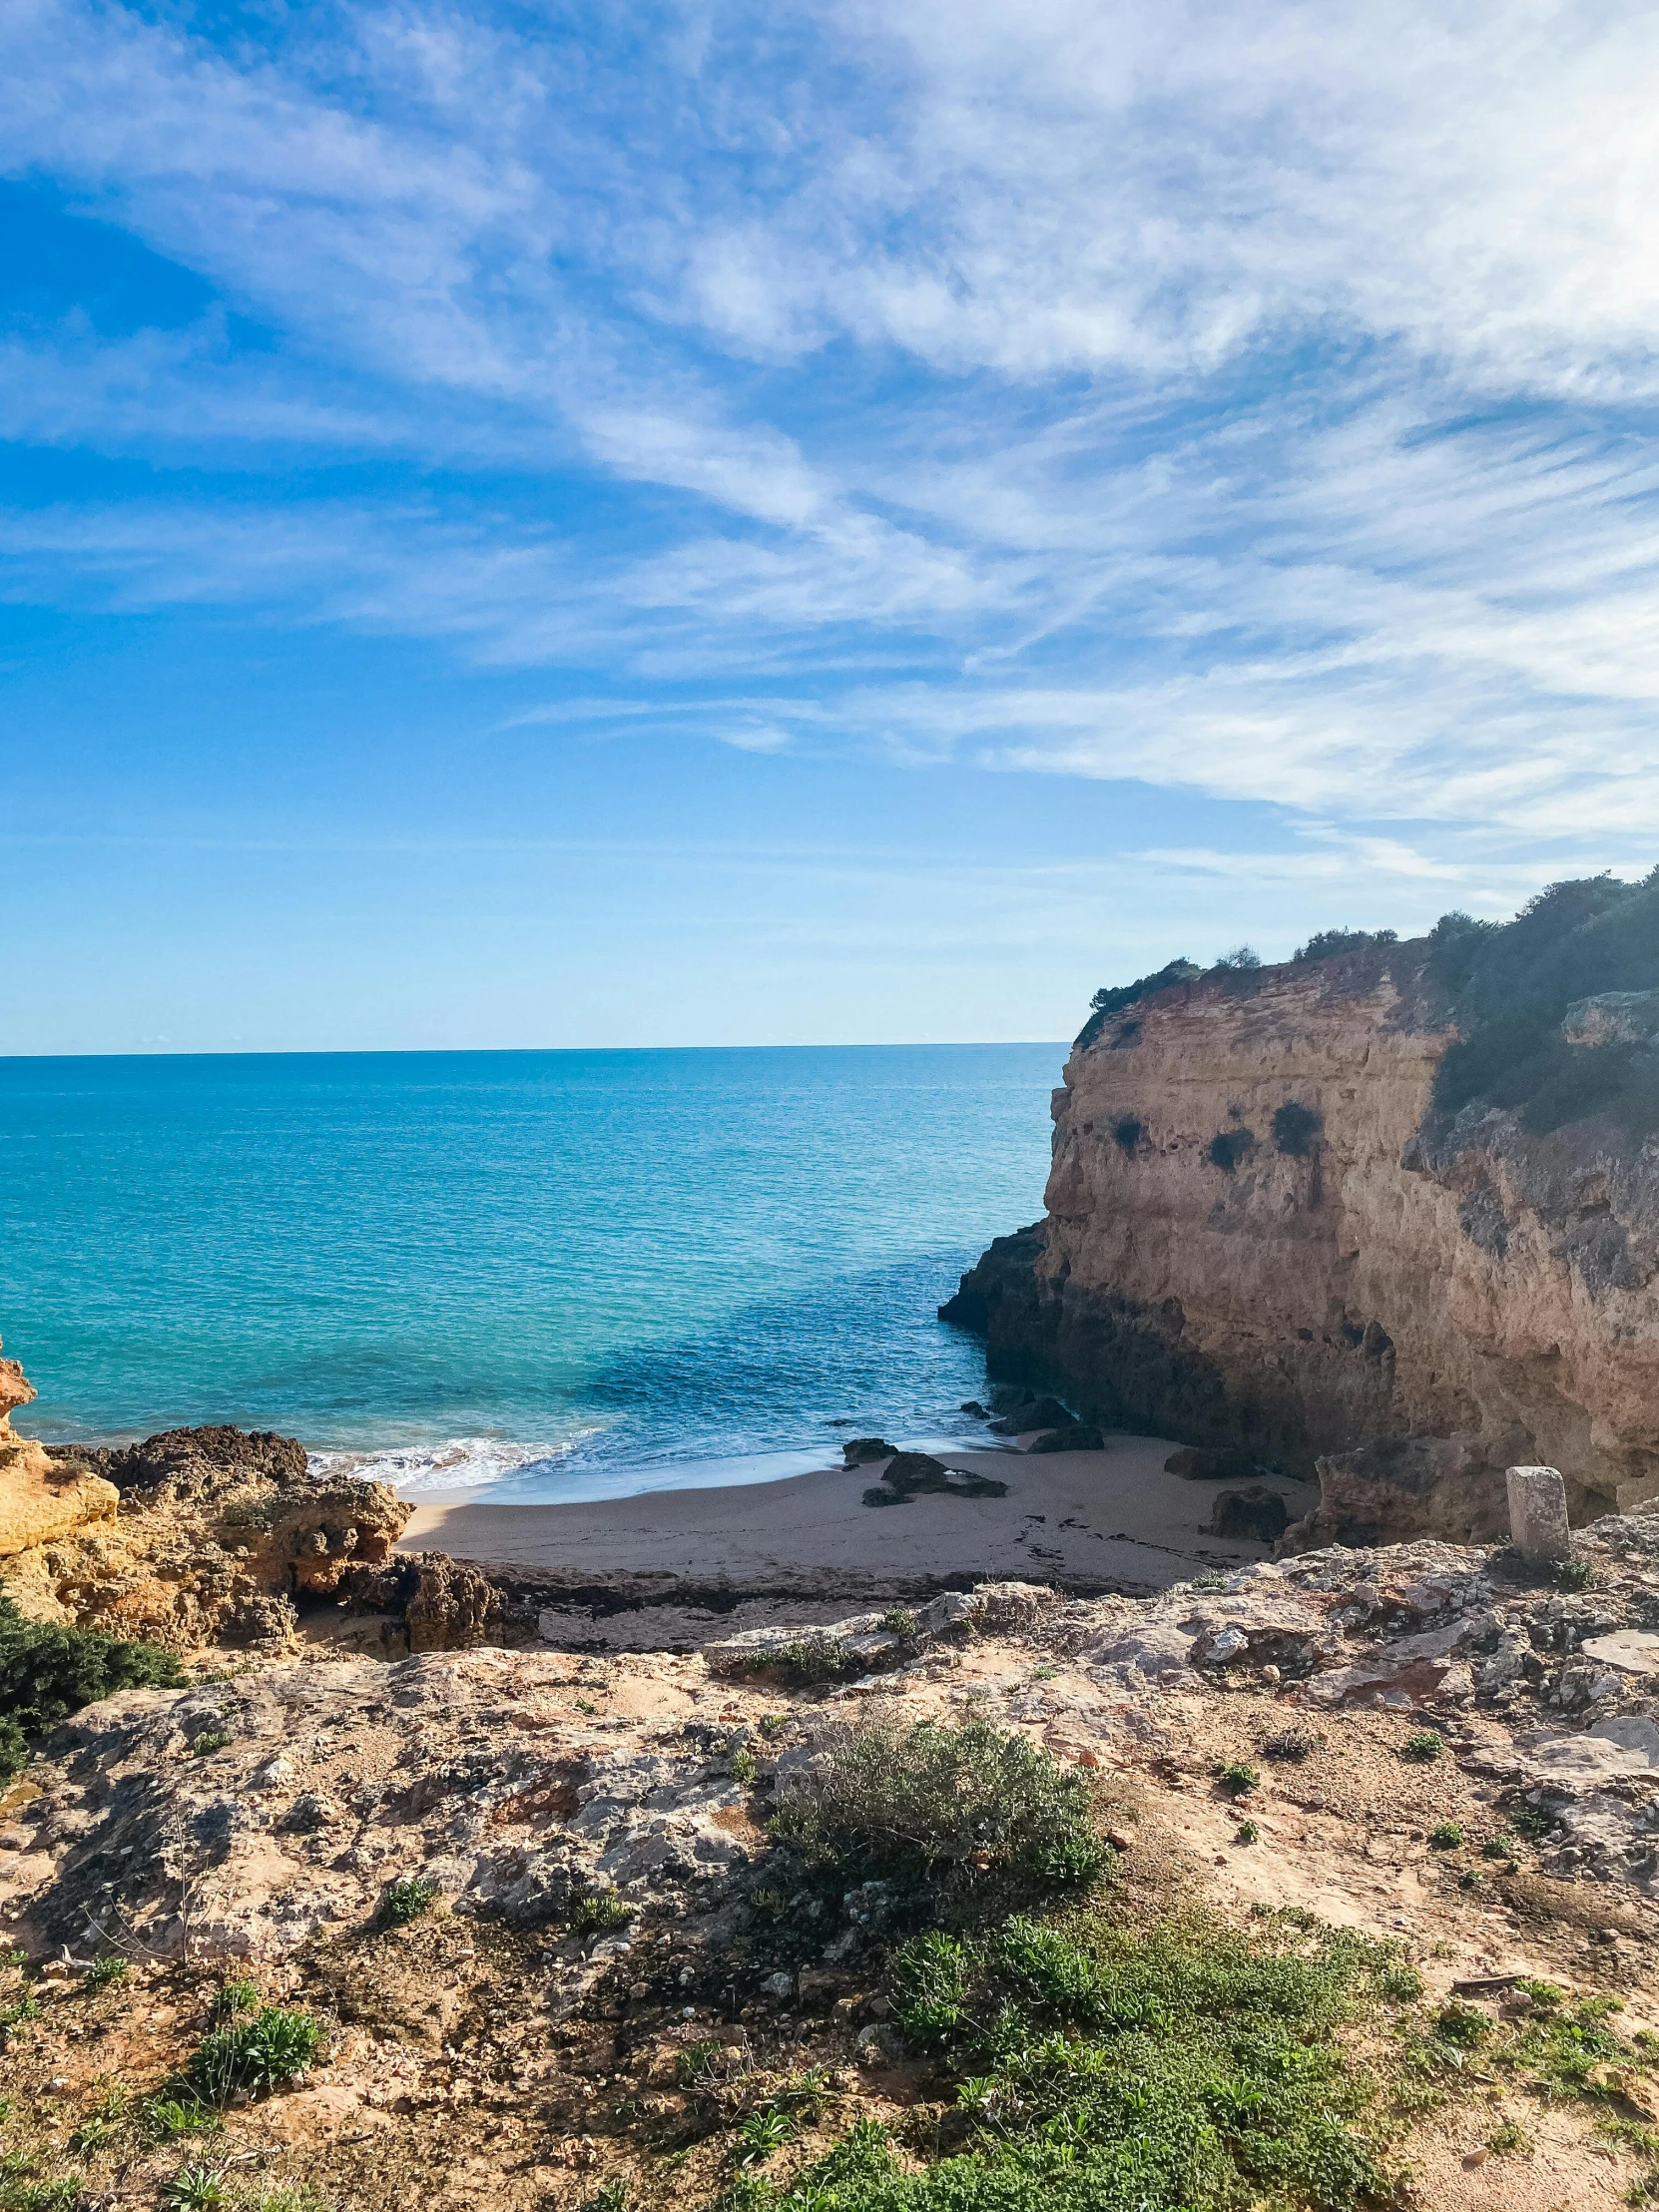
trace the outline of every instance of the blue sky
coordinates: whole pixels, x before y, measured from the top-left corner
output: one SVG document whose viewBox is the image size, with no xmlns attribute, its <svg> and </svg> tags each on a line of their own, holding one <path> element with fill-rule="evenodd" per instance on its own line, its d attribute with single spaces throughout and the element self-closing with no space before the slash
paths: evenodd
<svg viewBox="0 0 1659 2212">
<path fill-rule="evenodd" d="M 286 7 L 14 1 L 0 26 L 0 649 L 7 1051 L 1063 1037 L 1097 983 L 1250 939 L 1271 957 L 1330 923 L 1419 927 L 1450 904 L 1499 915 L 1556 874 L 1659 860 L 1659 476 L 1653 434 L 1659 391 L 1659 17 L 1620 5 L 928 4 Z"/>
</svg>

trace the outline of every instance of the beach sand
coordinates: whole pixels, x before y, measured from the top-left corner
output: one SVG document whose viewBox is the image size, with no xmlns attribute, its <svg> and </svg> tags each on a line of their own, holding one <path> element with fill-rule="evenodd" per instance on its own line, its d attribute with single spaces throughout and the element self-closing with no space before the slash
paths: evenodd
<svg viewBox="0 0 1659 2212">
<path fill-rule="evenodd" d="M 659 1491 L 595 1502 L 495 1504 L 457 1493 L 421 1500 L 400 1541 L 402 1550 L 438 1549 L 548 1586 L 547 1634 L 607 1622 L 602 1641 L 616 1648 L 659 1648 L 778 1619 L 823 1620 L 871 1604 L 926 1594 L 953 1579 L 1034 1579 L 1082 1591 L 1159 1589 L 1209 1568 L 1234 1566 L 1267 1556 L 1267 1546 L 1204 1534 L 1220 1483 L 1191 1481 L 1164 1472 L 1170 1440 L 1113 1434 L 1106 1450 L 1032 1455 L 1010 1451 L 948 1451 L 946 1463 L 1007 1482 L 1005 1498 L 965 1498 L 927 1494 L 878 1510 L 860 1502 L 879 1474 L 878 1462 L 752 1485 Z M 1315 1485 L 1266 1478 L 1297 1518 L 1316 1500 Z M 618 1597 L 656 1616 L 648 1620 L 614 1608 Z M 663 1608 L 687 1615 L 682 1629 Z"/>
</svg>

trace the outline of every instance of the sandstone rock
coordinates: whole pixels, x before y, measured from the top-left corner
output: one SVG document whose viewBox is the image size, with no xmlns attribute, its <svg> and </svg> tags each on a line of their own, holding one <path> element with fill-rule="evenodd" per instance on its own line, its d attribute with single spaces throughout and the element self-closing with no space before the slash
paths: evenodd
<svg viewBox="0 0 1659 2212">
<path fill-rule="evenodd" d="M 1084 1423 L 1076 1423 L 1046 1431 L 1036 1437 L 1027 1447 L 1028 1452 L 1036 1454 L 1083 1450 L 1101 1450 L 1105 1448 L 1105 1438 L 1100 1428 Z"/>
<path fill-rule="evenodd" d="M 1350 1452 L 1320 1456 L 1316 1466 L 1321 1495 L 1316 1508 L 1289 1532 L 1288 1548 L 1305 1549 L 1324 1544 L 1378 1545 L 1427 1534 L 1495 1540 L 1507 1530 L 1507 1503 L 1502 1468 L 1479 1436 L 1389 1435 Z"/>
<path fill-rule="evenodd" d="M 1570 1045 L 1593 1048 L 1606 1045 L 1645 1043 L 1659 1033 L 1659 990 L 1607 992 L 1589 997 L 1570 1005 L 1562 1024 L 1562 1032 Z"/>
<path fill-rule="evenodd" d="M 878 1671 L 905 1662 L 922 1646 L 950 1634 L 1017 1632 L 1028 1628 L 1061 1604 L 1055 1593 L 1040 1585 L 1013 1582 L 981 1584 L 971 1591 L 945 1593 L 910 1612 L 864 1613 L 830 1624 L 783 1625 L 748 1631 L 704 1645 L 702 1655 L 711 1675 L 730 1677 L 779 1672 L 807 1679 L 833 1679 Z"/>
<path fill-rule="evenodd" d="M 1217 1494 L 1209 1525 L 1210 1532 L 1216 1535 L 1271 1543 L 1284 1533 L 1290 1522 L 1290 1514 L 1282 1495 L 1259 1483 L 1243 1490 L 1227 1489 Z"/>
<path fill-rule="evenodd" d="M 1511 1545 L 1524 1558 L 1541 1561 L 1563 1559 L 1570 1555 L 1571 1541 L 1564 1480 L 1555 1468 L 1536 1465 L 1511 1465 L 1506 1471 L 1507 1498 Z"/>
<path fill-rule="evenodd" d="M 12 1559 L 110 1517 L 119 1501 L 113 1485 L 82 1469 L 59 1467 L 38 1442 L 13 1435 L 9 1414 L 37 1395 L 16 1362 L 0 1360 L 0 1558 Z"/>
</svg>

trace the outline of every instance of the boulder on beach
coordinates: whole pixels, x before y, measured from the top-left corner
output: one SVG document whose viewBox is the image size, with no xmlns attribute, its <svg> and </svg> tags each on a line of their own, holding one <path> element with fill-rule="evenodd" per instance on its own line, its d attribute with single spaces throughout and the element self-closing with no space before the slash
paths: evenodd
<svg viewBox="0 0 1659 2212">
<path fill-rule="evenodd" d="M 1216 1535 L 1271 1543 L 1284 1534 L 1291 1517 L 1284 1497 L 1259 1482 L 1245 1489 L 1224 1489 L 1216 1495 L 1208 1531 Z"/>
<path fill-rule="evenodd" d="M 1040 1433 L 1027 1447 L 1028 1453 L 1046 1453 L 1081 1450 L 1100 1450 L 1105 1448 L 1105 1439 L 1102 1431 L 1093 1425 L 1082 1423 L 1072 1423 Z"/>
<path fill-rule="evenodd" d="M 880 1484 L 864 1490 L 861 1500 L 865 1505 L 875 1507 L 907 1502 L 914 1496 L 926 1491 L 964 1497 L 994 1497 L 1007 1495 L 1007 1484 L 965 1470 L 951 1469 L 929 1454 L 914 1452 L 896 1453 L 884 1468 Z"/>
<path fill-rule="evenodd" d="M 865 1436 L 849 1439 L 842 1445 L 844 1464 L 848 1467 L 888 1457 L 895 1451 L 896 1447 L 882 1438 Z"/>
</svg>

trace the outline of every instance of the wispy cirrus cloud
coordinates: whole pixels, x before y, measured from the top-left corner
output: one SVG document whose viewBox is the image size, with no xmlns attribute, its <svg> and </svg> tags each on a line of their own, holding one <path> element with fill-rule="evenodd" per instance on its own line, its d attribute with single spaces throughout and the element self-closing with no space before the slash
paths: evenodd
<svg viewBox="0 0 1659 2212">
<path fill-rule="evenodd" d="M 1659 21 L 1599 5 L 1239 5 L 932 4 L 576 8 L 550 23 L 445 5 L 333 6 L 214 44 L 181 15 L 21 0 L 0 34 L 0 134 L 9 168 L 209 280 L 218 304 L 181 330 L 25 317 L 4 341 L 0 430 L 19 447 L 141 455 L 181 473 L 118 501 L 50 491 L 14 501 L 0 534 L 8 594 L 123 608 L 206 603 L 444 640 L 478 665 L 584 667 L 741 748 L 849 745 L 1007 770 L 1140 781 L 1277 807 L 1315 827 L 1420 821 L 1622 854 L 1659 829 L 1659 472 L 1648 418 L 1659 380 L 1659 273 L 1647 241 L 1659 180 Z"/>
</svg>

